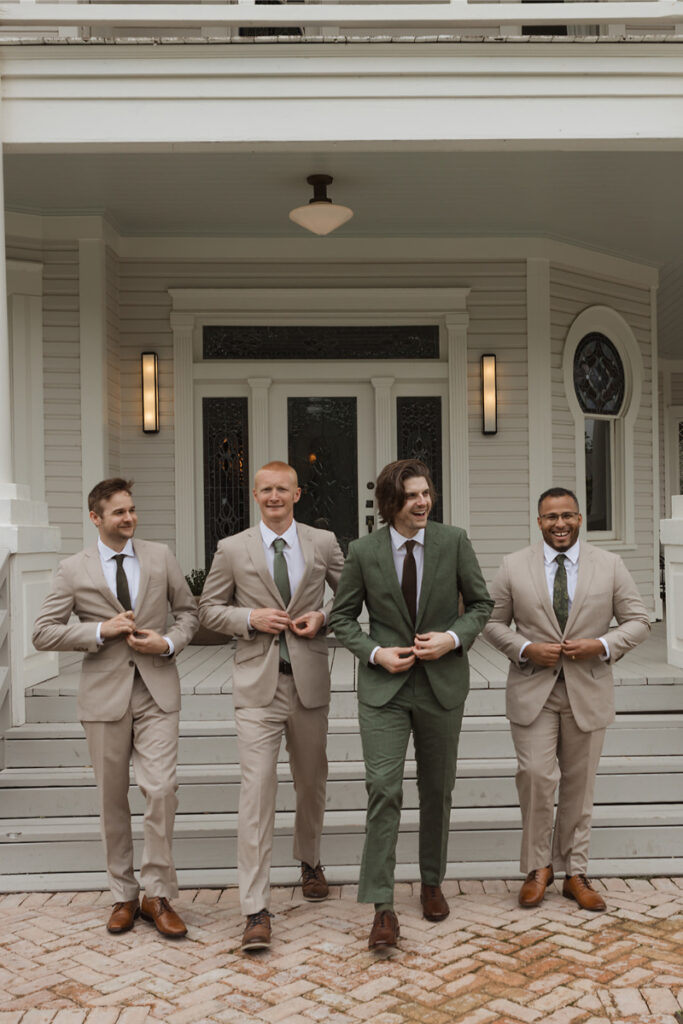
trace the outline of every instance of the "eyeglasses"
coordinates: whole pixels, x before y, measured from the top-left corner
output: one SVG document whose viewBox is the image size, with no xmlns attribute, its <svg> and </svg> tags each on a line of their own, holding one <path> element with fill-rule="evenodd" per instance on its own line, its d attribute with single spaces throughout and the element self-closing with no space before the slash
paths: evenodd
<svg viewBox="0 0 683 1024">
<path fill-rule="evenodd" d="M 560 521 L 567 523 L 573 522 L 579 518 L 580 513 L 576 512 L 565 512 L 561 513 L 556 513 L 540 514 L 539 518 L 552 525 L 557 523 Z"/>
</svg>

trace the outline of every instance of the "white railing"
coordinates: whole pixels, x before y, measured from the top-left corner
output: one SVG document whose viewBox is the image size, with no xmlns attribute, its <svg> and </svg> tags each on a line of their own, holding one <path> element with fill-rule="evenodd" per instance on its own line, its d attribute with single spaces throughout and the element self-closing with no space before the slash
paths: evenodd
<svg viewBox="0 0 683 1024">
<path fill-rule="evenodd" d="M 42 2 L 34 0 L 6 0 L 0 3 L 0 29 L 7 33 L 10 28 L 28 30 L 82 28 L 87 25 L 92 35 L 106 35 L 113 25 L 118 30 L 156 29 L 161 34 L 174 28 L 201 32 L 213 29 L 230 32 L 238 28 L 279 27 L 283 28 L 302 27 L 312 31 L 334 28 L 340 31 L 385 29 L 389 31 L 426 32 L 432 30 L 457 32 L 475 26 L 494 32 L 502 27 L 523 25 L 566 26 L 646 26 L 660 33 L 671 34 L 683 32 L 683 0 L 592 0 L 566 3 L 468 2 L 461 0 L 386 0 L 355 0 L 341 3 L 315 2 L 268 5 L 245 2 L 225 3 L 221 0 L 205 0 L 193 3 L 170 3 L 160 0 L 91 3 L 86 0 L 61 3 Z"/>
<path fill-rule="evenodd" d="M 10 553 L 8 549 L 0 548 L 0 711 L 9 694 L 10 680 L 9 633 L 9 575 Z"/>
</svg>

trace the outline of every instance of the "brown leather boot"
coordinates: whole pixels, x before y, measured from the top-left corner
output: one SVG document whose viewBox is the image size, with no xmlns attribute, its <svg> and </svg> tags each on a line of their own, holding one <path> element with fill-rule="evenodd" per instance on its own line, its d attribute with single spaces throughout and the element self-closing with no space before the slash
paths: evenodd
<svg viewBox="0 0 683 1024">
<path fill-rule="evenodd" d="M 382 910 L 376 912 L 370 934 L 368 944 L 368 949 L 373 949 L 385 947 L 395 947 L 400 934 L 398 919 L 393 910 Z"/>
<path fill-rule="evenodd" d="M 546 888 L 554 881 L 554 875 L 552 865 L 531 871 L 527 876 L 520 890 L 518 901 L 521 907 L 528 909 L 538 906 L 543 900 Z"/>
<path fill-rule="evenodd" d="M 143 918 L 153 923 L 161 934 L 169 938 L 181 938 L 187 934 L 187 928 L 181 918 L 173 909 L 165 897 L 148 897 L 144 895 L 141 905 L 141 914 Z"/>
<path fill-rule="evenodd" d="M 319 862 L 314 868 L 304 862 L 301 863 L 302 893 L 304 898 L 308 901 L 313 902 L 317 902 L 325 900 L 329 895 L 329 888 L 322 868 Z"/>
<path fill-rule="evenodd" d="M 243 951 L 251 951 L 269 948 L 271 944 L 271 923 L 270 919 L 272 915 L 265 908 L 260 911 L 247 916 L 247 922 L 242 938 L 241 947 Z"/>
<path fill-rule="evenodd" d="M 139 916 L 140 911 L 139 898 L 133 900 L 114 903 L 111 914 L 106 926 L 107 930 L 113 934 L 119 934 L 127 931 L 133 928 L 135 919 Z"/>
<path fill-rule="evenodd" d="M 599 912 L 606 910 L 606 904 L 601 895 L 597 893 L 586 876 L 582 874 L 576 874 L 565 878 L 563 885 L 562 894 L 566 898 L 575 900 L 582 909 Z"/>
<path fill-rule="evenodd" d="M 420 900 L 422 905 L 424 919 L 436 922 L 444 920 L 449 915 L 450 909 L 440 887 L 429 885 L 422 883 L 421 887 Z"/>
</svg>

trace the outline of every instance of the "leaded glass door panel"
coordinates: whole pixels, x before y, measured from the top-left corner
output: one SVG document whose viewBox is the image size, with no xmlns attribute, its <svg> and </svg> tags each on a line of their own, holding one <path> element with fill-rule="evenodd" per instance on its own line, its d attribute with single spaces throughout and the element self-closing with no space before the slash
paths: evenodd
<svg viewBox="0 0 683 1024">
<path fill-rule="evenodd" d="M 374 480 L 376 473 L 374 462 L 374 423 L 371 388 L 367 385 L 312 384 L 274 385 L 271 391 L 271 449 L 274 457 L 290 463 L 297 471 L 302 494 L 294 513 L 300 522 L 334 531 L 345 552 L 350 541 L 368 531 L 374 523 Z"/>
</svg>

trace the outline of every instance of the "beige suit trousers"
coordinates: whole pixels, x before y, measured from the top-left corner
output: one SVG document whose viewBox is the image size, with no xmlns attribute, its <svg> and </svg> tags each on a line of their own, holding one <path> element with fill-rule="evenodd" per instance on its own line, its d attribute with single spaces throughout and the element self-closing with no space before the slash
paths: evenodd
<svg viewBox="0 0 683 1024">
<path fill-rule="evenodd" d="M 264 707 L 245 707 L 234 709 L 241 771 L 238 825 L 238 874 L 242 914 L 248 915 L 270 907 L 270 872 L 277 787 L 277 761 L 284 734 L 296 796 L 293 854 L 295 860 L 316 866 L 320 859 L 320 843 L 325 805 L 327 770 L 326 749 L 328 706 L 305 708 L 298 697 L 292 676 L 279 674 L 276 692 L 270 704 Z"/>
<path fill-rule="evenodd" d="M 176 766 L 178 745 L 179 712 L 163 712 L 152 697 L 140 676 L 136 673 L 129 705 L 123 717 L 117 721 L 83 721 L 99 794 L 101 827 L 110 887 L 114 901 L 128 901 L 137 898 L 141 885 L 150 897 L 160 896 L 172 899 L 178 894 L 176 873 L 172 856 L 172 839 L 177 800 Z M 145 798 L 144 836 L 139 885 L 134 875 L 132 834 L 128 793 L 131 755 L 136 781 Z"/>
<path fill-rule="evenodd" d="M 522 836 L 520 868 L 525 875 L 532 871 L 552 864 L 554 871 L 573 875 L 587 872 L 595 779 L 605 735 L 605 728 L 583 733 L 577 726 L 570 706 L 565 683 L 559 679 L 537 718 L 526 727 L 510 722 L 518 763 L 516 779 L 522 816 Z M 559 793 L 553 831 L 554 801 L 559 780 Z"/>
</svg>

